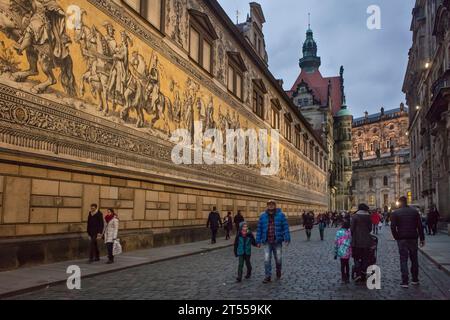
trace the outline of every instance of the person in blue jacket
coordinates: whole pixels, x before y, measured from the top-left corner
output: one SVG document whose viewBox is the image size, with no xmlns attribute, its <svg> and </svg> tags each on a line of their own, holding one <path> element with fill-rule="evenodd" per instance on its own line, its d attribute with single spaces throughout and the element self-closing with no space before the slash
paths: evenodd
<svg viewBox="0 0 450 320">
<path fill-rule="evenodd" d="M 281 209 L 276 207 L 276 203 L 273 199 L 267 202 L 267 209 L 260 216 L 257 228 L 256 242 L 258 247 L 264 246 L 264 251 L 265 277 L 263 283 L 271 283 L 272 269 L 271 261 L 273 253 L 276 263 L 276 273 L 277 279 L 281 279 L 282 259 L 282 245 L 284 241 L 288 245 L 290 242 L 290 235 L 288 222 L 284 214 Z"/>
</svg>

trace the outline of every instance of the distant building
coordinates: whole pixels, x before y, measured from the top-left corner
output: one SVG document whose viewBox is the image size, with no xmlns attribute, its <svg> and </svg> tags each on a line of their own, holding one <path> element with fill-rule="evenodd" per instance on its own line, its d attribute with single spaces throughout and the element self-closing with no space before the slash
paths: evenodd
<svg viewBox="0 0 450 320">
<path fill-rule="evenodd" d="M 408 132 L 411 145 L 411 168 L 413 201 L 419 203 L 426 211 L 435 204 L 443 217 L 450 218 L 450 77 L 450 0 L 437 0 L 433 1 L 417 0 L 412 15 L 411 30 L 413 34 L 413 41 L 409 54 L 409 60 L 402 91 L 406 94 L 406 102 L 410 107 L 410 126 Z"/>
<path fill-rule="evenodd" d="M 323 143 L 328 151 L 328 156 L 325 161 L 329 175 L 329 209 L 334 210 L 350 209 L 350 185 L 352 177 L 351 151 L 352 147 L 351 129 L 352 125 L 352 113 L 347 109 L 344 88 L 344 68 L 340 67 L 340 76 L 323 77 L 320 71 L 321 59 L 317 54 L 318 48 L 313 36 L 313 31 L 308 28 L 303 46 L 303 56 L 299 62 L 301 72 L 288 94 L 302 114 L 311 125 L 317 135 L 322 137 Z M 305 137 L 308 133 L 302 133 Z"/>
<path fill-rule="evenodd" d="M 381 112 L 370 115 L 366 112 L 364 117 L 353 119 L 353 169 L 352 196 L 353 208 L 360 203 L 365 203 L 372 209 L 379 208 L 387 211 L 396 207 L 396 202 L 400 196 L 407 196 L 411 203 L 411 184 L 409 163 L 410 151 L 409 141 L 406 135 L 408 128 L 408 110 L 402 103 L 399 108 L 385 111 L 382 107 Z"/>
</svg>

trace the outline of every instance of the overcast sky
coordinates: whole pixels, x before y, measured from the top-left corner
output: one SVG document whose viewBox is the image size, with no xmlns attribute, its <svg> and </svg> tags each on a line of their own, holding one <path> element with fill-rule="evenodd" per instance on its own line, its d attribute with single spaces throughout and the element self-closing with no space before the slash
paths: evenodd
<svg viewBox="0 0 450 320">
<path fill-rule="evenodd" d="M 339 74 L 339 69 L 342 64 L 345 69 L 345 87 L 348 105 L 355 117 L 363 116 L 364 111 L 371 113 L 379 112 L 382 105 L 386 109 L 397 108 L 405 99 L 401 90 L 407 65 L 408 51 L 412 43 L 412 35 L 410 31 L 411 15 L 415 0 L 260 0 L 267 21 L 264 27 L 264 31 L 269 58 L 269 68 L 276 78 L 284 78 L 284 89 L 290 89 L 300 71 L 298 61 L 301 57 L 301 51 L 308 23 L 308 12 L 311 12 L 311 27 L 314 32 L 314 37 L 318 45 L 318 54 L 322 60 L 321 72 L 323 76 L 334 76 Z M 232 20 L 236 22 L 236 10 L 240 11 L 240 23 L 244 20 L 249 10 L 249 0 L 218 0 Z M 381 10 L 381 30 L 368 30 L 367 25 L 368 14 L 366 9 L 371 5 L 378 5 Z"/>
</svg>

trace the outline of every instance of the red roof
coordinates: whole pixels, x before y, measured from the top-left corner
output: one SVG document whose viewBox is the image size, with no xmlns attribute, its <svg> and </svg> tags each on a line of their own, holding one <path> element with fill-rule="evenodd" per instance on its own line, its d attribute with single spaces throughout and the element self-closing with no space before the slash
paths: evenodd
<svg viewBox="0 0 450 320">
<path fill-rule="evenodd" d="M 332 114 L 335 115 L 341 108 L 342 95 L 341 92 L 341 85 L 340 76 L 330 77 L 323 77 L 318 69 L 312 73 L 308 73 L 302 70 L 302 71 L 292 87 L 287 93 L 291 98 L 293 94 L 297 89 L 298 85 L 303 81 L 307 83 L 309 87 L 313 92 L 315 99 L 319 101 L 322 106 L 326 106 L 328 101 L 328 82 L 331 81 Z"/>
</svg>

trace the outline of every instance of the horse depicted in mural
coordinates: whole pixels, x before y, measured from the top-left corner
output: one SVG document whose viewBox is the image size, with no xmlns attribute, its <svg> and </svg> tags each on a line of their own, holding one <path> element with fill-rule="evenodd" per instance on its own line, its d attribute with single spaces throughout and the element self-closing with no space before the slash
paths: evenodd
<svg viewBox="0 0 450 320">
<path fill-rule="evenodd" d="M 76 36 L 75 40 L 80 44 L 82 55 L 87 63 L 87 68 L 81 77 L 80 95 L 84 96 L 86 83 L 90 85 L 92 94 L 98 99 L 98 110 L 103 112 L 106 116 L 109 111 L 108 96 L 108 84 L 113 64 L 113 54 L 103 34 L 93 25 L 91 29 L 82 23 L 76 32 Z"/>
<path fill-rule="evenodd" d="M 65 13 L 55 1 L 49 0 L 45 1 L 31 0 L 0 0 L 0 31 L 17 43 L 13 46 L 19 56 L 25 52 L 29 66 L 27 70 L 17 72 L 12 74 L 12 79 L 17 82 L 27 81 L 29 77 L 39 75 L 38 62 L 47 79 L 30 90 L 34 93 L 42 93 L 46 91 L 48 87 L 56 84 L 57 80 L 53 72 L 56 67 L 60 68 L 60 82 L 66 93 L 72 97 L 76 97 L 76 85 L 73 73 L 73 62 L 69 52 L 68 45 L 72 42 L 65 31 Z"/>
</svg>

